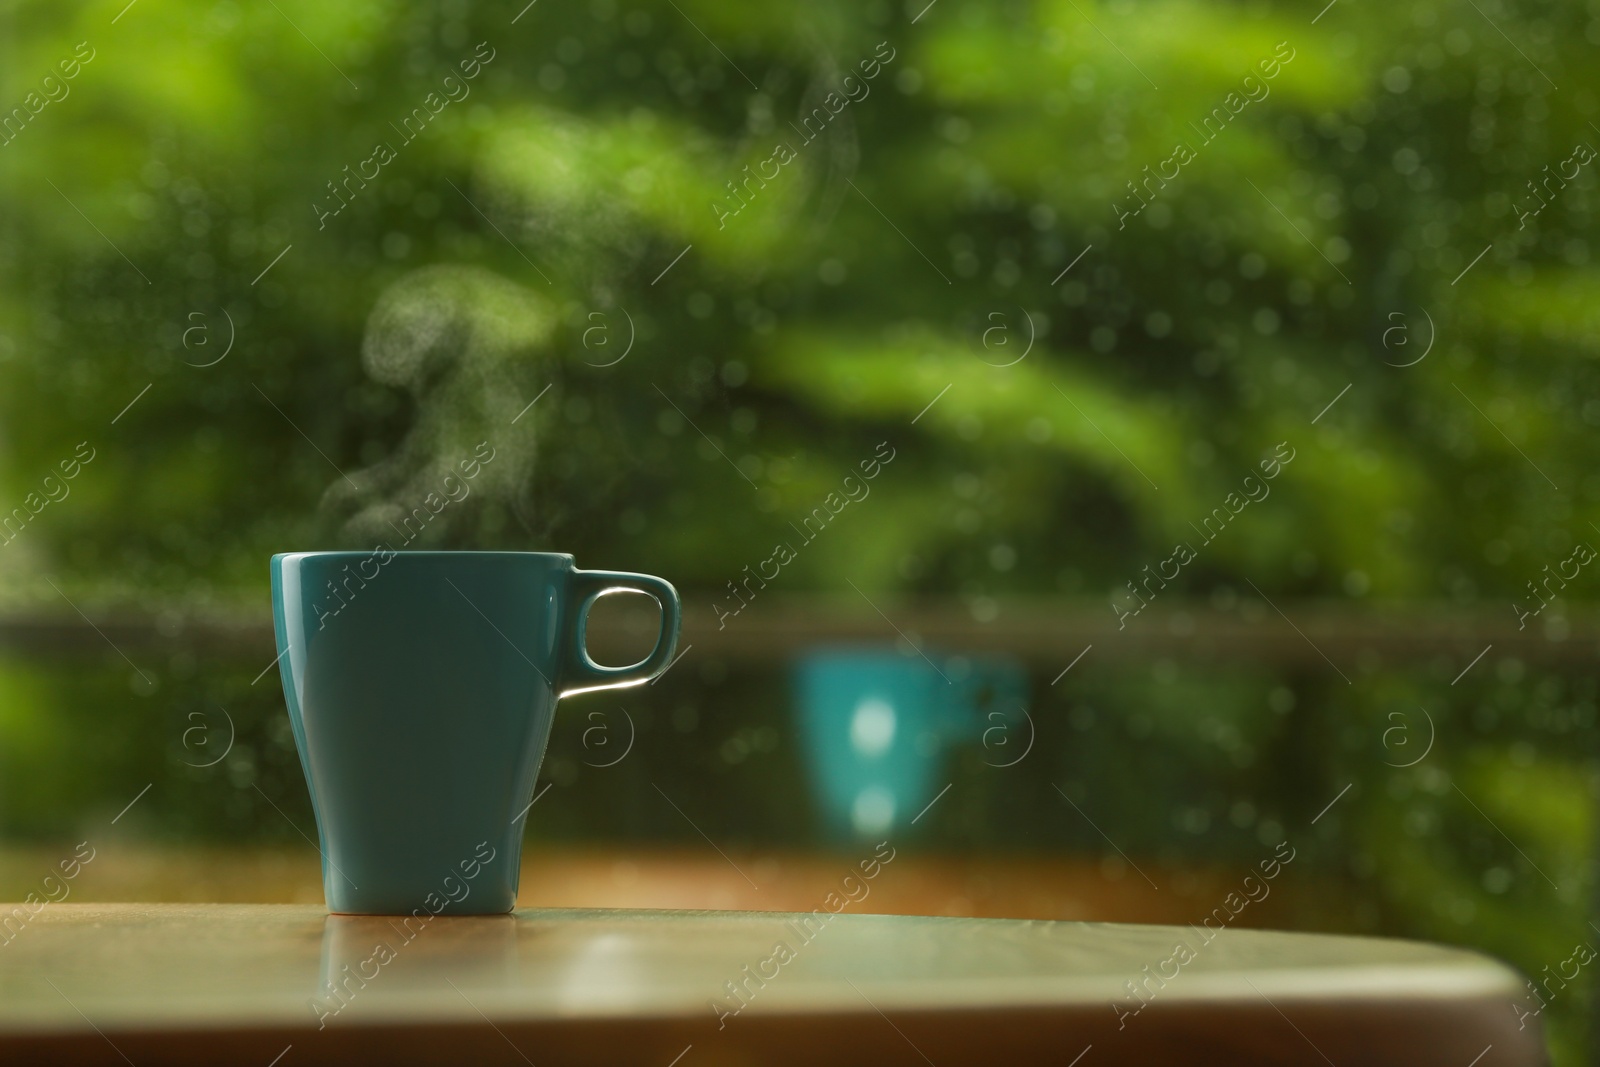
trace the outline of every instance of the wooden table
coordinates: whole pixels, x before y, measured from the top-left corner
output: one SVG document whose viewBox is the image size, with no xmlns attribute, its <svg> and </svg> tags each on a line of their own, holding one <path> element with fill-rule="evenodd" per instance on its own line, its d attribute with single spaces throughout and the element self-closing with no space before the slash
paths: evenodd
<svg viewBox="0 0 1600 1067">
<path fill-rule="evenodd" d="M 1513 1011 L 1524 987 L 1513 971 L 1476 953 L 1414 942 L 1232 929 L 1202 933 L 1191 927 L 840 914 L 531 910 L 504 917 L 435 919 L 403 931 L 398 920 L 327 915 L 320 907 L 295 905 L 47 905 L 0 946 L 0 1063 L 221 1064 L 298 1067 L 310 1064 L 640 1064 L 685 1067 L 745 1064 L 1081 1064 L 1303 1064 L 1495 1067 L 1544 1061 L 1537 1021 L 1520 1031 Z"/>
</svg>

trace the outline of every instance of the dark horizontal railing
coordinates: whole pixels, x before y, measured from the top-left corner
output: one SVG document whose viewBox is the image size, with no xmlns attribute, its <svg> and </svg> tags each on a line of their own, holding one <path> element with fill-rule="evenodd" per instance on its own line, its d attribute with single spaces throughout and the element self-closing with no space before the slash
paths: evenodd
<svg viewBox="0 0 1600 1067">
<path fill-rule="evenodd" d="M 757 599 L 738 615 L 721 617 L 709 607 L 713 596 L 686 595 L 681 648 L 738 661 L 777 661 L 821 644 L 906 642 L 945 652 L 1004 653 L 1046 669 L 1066 665 L 1092 644 L 1094 660 L 1145 661 L 1168 658 L 1332 667 L 1348 676 L 1370 663 L 1415 663 L 1432 659 L 1464 667 L 1491 645 L 1496 656 L 1551 663 L 1590 661 L 1600 654 L 1600 614 L 1556 616 L 1551 612 L 1520 629 L 1510 607 L 1488 610 L 1422 603 L 1351 607 L 1318 603 L 1246 601 L 1227 611 L 1201 604 L 1149 608 L 1121 624 L 1110 608 L 1078 601 L 1001 601 L 997 617 L 980 623 L 964 605 L 942 602 L 821 598 Z M 275 655 L 270 617 L 263 613 L 204 612 L 152 614 L 89 610 L 87 615 L 41 611 L 0 614 L 0 653 L 71 658 L 115 647 L 125 652 L 185 648 L 201 653 L 267 662 Z M 647 645 L 655 626 L 655 609 L 639 598 L 613 598 L 645 603 L 644 609 L 607 607 L 590 625 L 595 649 Z"/>
</svg>

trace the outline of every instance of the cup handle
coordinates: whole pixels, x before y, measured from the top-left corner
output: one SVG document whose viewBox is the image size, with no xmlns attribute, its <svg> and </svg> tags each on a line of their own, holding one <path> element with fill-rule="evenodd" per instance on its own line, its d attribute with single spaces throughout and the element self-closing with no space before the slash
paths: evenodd
<svg viewBox="0 0 1600 1067">
<path fill-rule="evenodd" d="M 578 693 L 640 685 L 660 676 L 671 662 L 675 651 L 680 627 L 681 605 L 675 588 L 664 579 L 637 573 L 575 570 L 571 576 L 569 591 L 573 622 L 564 662 L 561 698 Z M 589 656 L 586 643 L 586 629 L 590 607 L 600 596 L 620 591 L 631 591 L 646 594 L 656 601 L 661 611 L 661 628 L 654 648 L 644 660 L 627 667 L 608 667 L 595 663 Z"/>
</svg>

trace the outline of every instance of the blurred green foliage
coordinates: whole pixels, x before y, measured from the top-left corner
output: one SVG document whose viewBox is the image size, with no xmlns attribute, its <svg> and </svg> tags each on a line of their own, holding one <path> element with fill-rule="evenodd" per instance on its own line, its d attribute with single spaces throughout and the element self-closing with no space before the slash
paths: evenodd
<svg viewBox="0 0 1600 1067">
<path fill-rule="evenodd" d="M 959 597 L 981 624 L 1012 595 L 1117 598 L 1285 440 L 1297 459 L 1162 595 L 1233 606 L 1248 579 L 1275 599 L 1426 600 L 1504 612 L 1600 521 L 1597 275 L 1587 237 L 1596 206 L 1594 164 L 1551 183 L 1578 144 L 1600 145 L 1600 6 L 1511 0 L 1469 5 L 1065 0 L 749 5 L 724 2 L 135 4 L 84 4 L 8 3 L 0 12 L 0 107 L 13 108 L 0 156 L 0 516 L 25 503 L 85 440 L 96 460 L 0 551 L 0 582 L 13 604 L 62 605 L 44 575 L 77 601 L 135 606 L 262 603 L 271 551 L 363 545 L 440 470 L 492 441 L 496 473 L 425 535 L 427 545 L 574 550 L 584 564 L 658 571 L 706 602 L 886 439 L 899 451 L 849 532 L 817 539 L 782 576 L 786 589 Z M 1127 847 L 1176 861 L 1242 854 L 1255 837 L 1315 833 L 1318 877 L 1357 889 L 1326 921 L 1479 944 L 1536 973 L 1586 936 L 1595 797 L 1594 684 L 1490 658 L 1458 689 L 1450 665 L 1364 667 L 1352 689 L 1321 676 L 1211 667 L 1080 682 L 1040 705 L 1060 729 L 1046 773 L 1089 792 Z M 109 808 L 163 765 L 174 787 L 150 806 L 154 826 L 192 836 L 285 831 L 252 795 L 257 779 L 291 792 L 298 768 L 255 666 L 164 662 L 160 686 L 134 685 L 114 658 L 98 673 L 16 663 L 0 672 L 0 818 L 9 833 L 54 834 Z M 949 846 L 1102 847 L 1006 812 L 1039 802 L 1018 794 L 971 801 Z M 246 743 L 225 765 L 232 800 L 211 806 L 179 738 L 191 712 L 223 706 L 245 721 Z M 692 736 L 702 708 L 732 701 L 768 727 L 780 683 L 697 673 L 652 714 Z M 795 834 L 773 779 L 707 737 L 694 757 L 761 801 L 727 816 L 752 842 Z M 1414 769 L 1383 768 L 1390 712 L 1430 707 L 1439 746 Z M 561 832 L 682 833 L 622 802 Z M 1577 1058 L 1587 985 L 1551 1007 L 1558 1061 Z M 1307 822 L 1345 782 L 1362 783 L 1311 832 Z M 382 143 L 393 153 L 376 177 L 349 179 Z M 1533 623 L 1560 637 L 1562 602 Z M 1589 600 L 1587 573 L 1562 598 Z"/>
</svg>

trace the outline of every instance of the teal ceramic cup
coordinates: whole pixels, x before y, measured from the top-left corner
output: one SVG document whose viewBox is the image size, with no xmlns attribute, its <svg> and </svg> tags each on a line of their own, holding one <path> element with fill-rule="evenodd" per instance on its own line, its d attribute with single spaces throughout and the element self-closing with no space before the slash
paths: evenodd
<svg viewBox="0 0 1600 1067">
<path fill-rule="evenodd" d="M 383 548 L 369 552 L 318 552 L 275 554 L 270 565 L 280 671 L 294 737 L 316 814 L 327 906 L 335 913 L 407 915 L 492 914 L 512 911 L 517 893 L 523 825 L 559 698 L 577 693 L 646 684 L 672 662 L 681 609 L 672 584 L 648 575 L 575 569 L 573 556 L 555 553 L 395 551 Z M 585 629 L 589 607 L 599 596 L 622 591 L 646 593 L 661 605 L 661 632 L 646 659 L 629 667 L 601 667 L 586 652 Z"/>
</svg>

